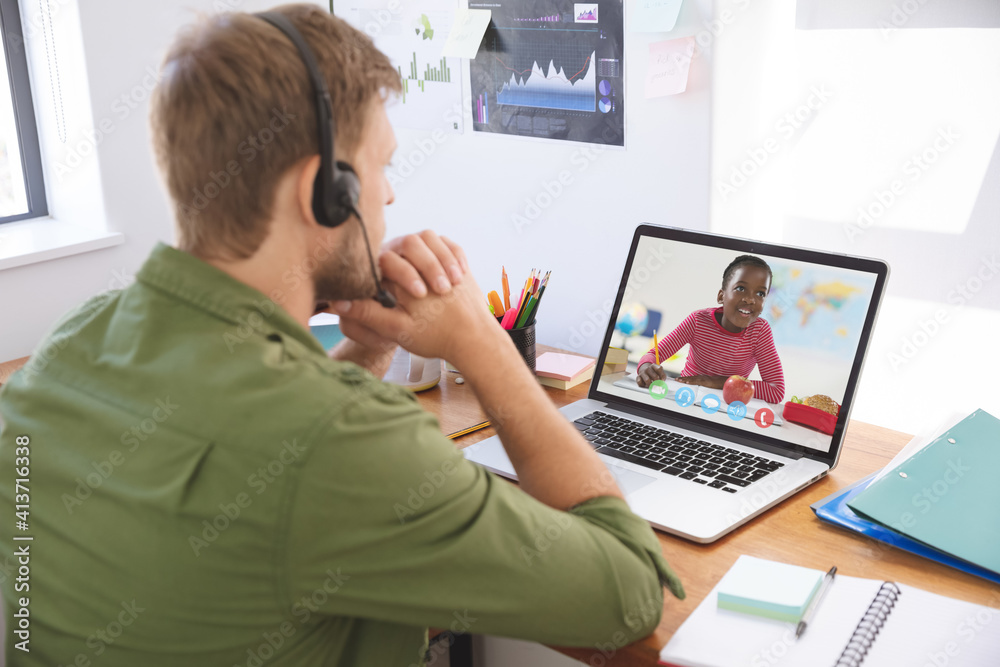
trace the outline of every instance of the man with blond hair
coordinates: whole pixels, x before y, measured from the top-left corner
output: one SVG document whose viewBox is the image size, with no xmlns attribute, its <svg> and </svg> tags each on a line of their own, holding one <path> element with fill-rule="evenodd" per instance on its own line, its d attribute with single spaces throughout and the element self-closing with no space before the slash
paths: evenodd
<svg viewBox="0 0 1000 667">
<path fill-rule="evenodd" d="M 677 597 L 684 594 L 648 525 L 630 512 L 612 478 L 576 429 L 558 414 L 488 311 L 459 246 L 429 231 L 384 242 L 384 207 L 394 200 L 384 171 L 397 145 L 383 105 L 401 86 L 395 70 L 367 37 L 313 5 L 289 5 L 273 10 L 291 22 L 311 51 L 333 99 L 335 157 L 355 172 L 361 190 L 342 225 L 328 226 L 318 217 L 313 195 L 325 173 L 319 143 L 317 98 L 302 55 L 288 35 L 260 16 L 238 13 L 211 16 L 180 35 L 168 52 L 151 110 L 153 143 L 176 217 L 177 246 L 157 245 L 129 288 L 94 297 L 64 317 L 38 348 L 58 353 L 35 356 L 0 392 L 0 469 L 0 511 L 9 518 L 23 500 L 12 471 L 30 473 L 30 542 L 14 542 L 12 523 L 4 520 L 0 548 L 10 572 L 1 582 L 9 628 L 30 617 L 27 638 L 8 633 L 8 665 L 379 665 L 421 665 L 429 626 L 564 645 L 617 647 L 649 634 L 661 616 L 664 583 Z M 399 341 L 416 354 L 447 359 L 457 366 L 492 416 L 522 483 L 518 489 L 465 460 L 408 391 L 380 380 Z M 321 307 L 339 314 L 346 339 L 328 355 L 309 331 L 308 320 Z M 366 238 L 379 253 L 381 278 L 399 305 L 387 309 L 370 298 L 381 289 L 366 255 Z M 19 586 L 18 549 L 30 550 L 30 589 Z"/>
</svg>

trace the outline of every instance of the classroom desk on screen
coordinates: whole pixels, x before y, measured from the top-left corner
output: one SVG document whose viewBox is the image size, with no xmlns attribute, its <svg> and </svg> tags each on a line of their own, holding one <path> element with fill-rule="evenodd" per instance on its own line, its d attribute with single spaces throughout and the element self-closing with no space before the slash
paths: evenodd
<svg viewBox="0 0 1000 667">
<path fill-rule="evenodd" d="M 652 635 L 637 643 L 611 651 L 551 647 L 588 665 L 635 666 L 649 667 L 657 664 L 659 651 L 742 553 L 827 571 L 834 564 L 842 574 L 900 582 L 940 594 L 995 607 L 1000 606 L 1000 586 L 821 522 L 808 505 L 884 466 L 911 438 L 906 434 L 852 420 L 849 425 L 845 446 L 838 466 L 829 475 L 712 544 L 702 545 L 657 531 L 664 555 L 682 580 L 688 597 L 680 602 L 667 593 L 661 622 Z M 450 422 L 453 408 L 476 400 L 469 386 L 454 384 L 455 373 L 446 373 L 442 381 L 448 385 L 417 394 L 423 407 Z M 557 408 L 587 396 L 589 381 L 567 391 L 544 388 Z M 491 427 L 457 438 L 456 444 L 463 448 L 496 434 Z M 555 348 L 538 345 L 538 353 Z M 611 638 L 596 638 L 595 642 L 610 643 Z"/>
</svg>

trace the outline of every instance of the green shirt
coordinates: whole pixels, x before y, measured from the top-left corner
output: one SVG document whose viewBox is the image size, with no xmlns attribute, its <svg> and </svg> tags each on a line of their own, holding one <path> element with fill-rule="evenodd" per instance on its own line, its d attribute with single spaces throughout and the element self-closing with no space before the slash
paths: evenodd
<svg viewBox="0 0 1000 667">
<path fill-rule="evenodd" d="M 679 598 L 684 593 L 649 526 L 617 498 L 595 498 L 566 513 L 554 510 L 466 460 L 408 390 L 381 381 L 352 363 L 331 360 L 314 337 L 263 294 L 190 255 L 160 244 L 127 289 L 100 294 L 63 318 L 23 368 L 0 390 L 0 561 L 8 629 L 8 665 L 204 665 L 209 666 L 422 665 L 427 627 L 509 636 L 553 644 L 620 647 L 649 633 L 661 617 L 664 581 Z M 29 653 L 12 647 L 22 597 L 28 597 Z M 15 504 L 28 505 L 25 530 L 15 529 Z M 26 467 L 27 484 L 15 488 L 16 468 Z M 27 582 L 18 558 L 27 545 Z M 19 435 L 30 439 L 26 449 L 16 450 Z"/>
</svg>

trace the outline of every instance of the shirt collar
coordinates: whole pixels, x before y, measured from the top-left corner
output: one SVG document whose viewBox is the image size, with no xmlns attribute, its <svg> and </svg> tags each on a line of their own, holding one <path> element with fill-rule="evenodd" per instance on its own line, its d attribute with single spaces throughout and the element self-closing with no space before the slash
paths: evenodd
<svg viewBox="0 0 1000 667">
<path fill-rule="evenodd" d="M 710 311 L 710 318 L 716 329 L 720 332 L 726 335 L 736 337 L 744 335 L 744 334 L 749 326 L 737 332 L 732 332 L 724 328 L 716 317 L 716 313 L 718 313 L 720 318 L 723 317 L 723 307 L 720 306 Z"/>
<path fill-rule="evenodd" d="M 325 356 L 325 350 L 311 332 L 305 329 L 282 307 L 261 292 L 189 253 L 176 249 L 161 242 L 157 244 L 136 276 L 138 282 L 157 288 L 235 325 L 252 327 L 265 334 L 277 332 L 294 338 L 310 349 Z"/>
</svg>

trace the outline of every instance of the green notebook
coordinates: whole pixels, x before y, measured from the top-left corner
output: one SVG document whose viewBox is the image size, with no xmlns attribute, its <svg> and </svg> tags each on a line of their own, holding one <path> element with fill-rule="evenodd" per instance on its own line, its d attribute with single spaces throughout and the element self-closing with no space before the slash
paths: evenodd
<svg viewBox="0 0 1000 667">
<path fill-rule="evenodd" d="M 939 550 L 995 572 L 1000 572 L 1000 484 L 997 479 L 1000 469 L 1000 420 L 983 410 L 977 410 L 874 483 L 847 504 L 850 508 L 870 519 Z"/>
<path fill-rule="evenodd" d="M 741 555 L 734 566 L 726 573 L 718 587 L 718 608 L 725 609 L 794 623 L 799 621 L 809 603 L 820 587 L 824 573 L 817 570 Z"/>
</svg>

